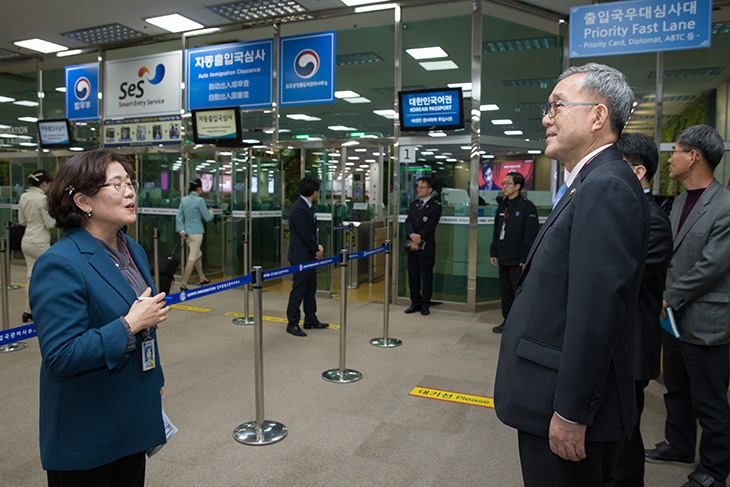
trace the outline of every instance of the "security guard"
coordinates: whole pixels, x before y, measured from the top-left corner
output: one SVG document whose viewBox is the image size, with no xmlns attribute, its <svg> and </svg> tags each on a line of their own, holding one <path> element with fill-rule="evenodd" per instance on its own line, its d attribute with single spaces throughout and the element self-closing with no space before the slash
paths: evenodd
<svg viewBox="0 0 730 487">
<path fill-rule="evenodd" d="M 536 206 L 521 194 L 525 181 L 524 175 L 517 172 L 512 172 L 505 176 L 503 184 L 504 201 L 499 205 L 495 218 L 493 237 L 490 249 L 490 261 L 492 265 L 499 267 L 500 292 L 503 318 L 506 319 L 511 308 L 521 272 L 532 244 L 538 232 L 539 226 Z M 502 334 L 504 319 L 502 324 L 493 328 L 493 332 Z"/>
</svg>

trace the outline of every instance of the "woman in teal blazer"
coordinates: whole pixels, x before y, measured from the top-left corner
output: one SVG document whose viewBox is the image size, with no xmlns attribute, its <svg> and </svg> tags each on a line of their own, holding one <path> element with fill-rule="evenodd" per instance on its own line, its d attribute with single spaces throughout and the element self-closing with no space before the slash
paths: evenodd
<svg viewBox="0 0 730 487">
<path fill-rule="evenodd" d="M 202 254 L 200 250 L 203 238 L 204 230 L 203 221 L 211 221 L 214 217 L 212 209 L 208 209 L 204 200 L 201 196 L 202 192 L 202 182 L 198 177 L 189 182 L 190 194 L 182 199 L 176 217 L 176 230 L 182 237 L 187 239 L 189 253 L 187 262 L 185 266 L 180 288 L 181 292 L 187 290 L 188 280 L 194 267 L 197 271 L 199 276 L 199 282 L 202 286 L 211 282 L 204 275 L 202 265 Z"/>
<path fill-rule="evenodd" d="M 40 377 L 40 442 L 42 467 L 48 471 L 48 485 L 144 486 L 145 451 L 165 442 L 161 403 L 161 390 L 164 380 L 158 356 L 156 327 L 168 317 L 163 293 L 155 294 L 147 258 L 141 246 L 120 230 L 122 226 L 134 224 L 136 217 L 136 181 L 130 180 L 130 166 L 123 156 L 103 151 L 90 151 L 71 158 L 62 165 L 48 193 L 49 213 L 67 233 L 37 260 L 31 278 L 29 291 L 42 358 Z M 154 367 L 144 367 L 143 346 L 154 349 Z"/>
</svg>

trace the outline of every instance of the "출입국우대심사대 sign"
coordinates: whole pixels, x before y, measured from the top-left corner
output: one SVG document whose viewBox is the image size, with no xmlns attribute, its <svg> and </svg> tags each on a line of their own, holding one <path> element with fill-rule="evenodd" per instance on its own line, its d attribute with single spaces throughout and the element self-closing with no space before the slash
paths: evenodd
<svg viewBox="0 0 730 487">
<path fill-rule="evenodd" d="M 702 48 L 711 47 L 712 0 L 635 0 L 570 7 L 570 57 L 574 58 Z"/>
</svg>

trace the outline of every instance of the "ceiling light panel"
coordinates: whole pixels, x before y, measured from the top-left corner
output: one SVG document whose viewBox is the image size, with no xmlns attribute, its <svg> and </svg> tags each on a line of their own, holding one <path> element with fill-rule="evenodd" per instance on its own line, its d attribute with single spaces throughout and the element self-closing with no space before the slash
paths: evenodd
<svg viewBox="0 0 730 487">
<path fill-rule="evenodd" d="M 483 51 L 491 53 L 501 52 L 540 49 L 557 47 L 557 42 L 555 37 L 552 36 L 548 37 L 543 37 L 523 39 L 504 40 L 494 41 L 487 41 L 483 42 Z"/>
<path fill-rule="evenodd" d="M 20 41 L 13 42 L 17 46 L 43 53 L 52 53 L 61 51 L 69 49 L 68 47 L 47 41 L 38 38 L 29 39 Z"/>
<path fill-rule="evenodd" d="M 107 44 L 133 40 L 147 36 L 142 33 L 118 23 L 114 23 L 65 33 L 64 36 L 71 39 L 94 45 Z"/>
<path fill-rule="evenodd" d="M 337 56 L 336 59 L 336 66 L 354 65 L 363 64 L 383 62 L 383 58 L 372 52 L 367 52 L 365 53 L 359 53 Z"/>
<path fill-rule="evenodd" d="M 22 56 L 22 54 L 12 51 L 0 48 L 0 59 L 5 59 Z"/>
<path fill-rule="evenodd" d="M 448 55 L 442 48 L 438 46 L 433 46 L 435 47 L 417 48 L 406 49 L 406 52 L 412 57 L 417 60 L 428 59 L 432 59 L 448 57 Z"/>
<path fill-rule="evenodd" d="M 205 26 L 179 14 L 175 13 L 156 17 L 146 18 L 145 21 L 154 25 L 160 28 L 174 33 L 190 31 L 204 28 Z"/>
<path fill-rule="evenodd" d="M 458 66 L 454 62 L 450 60 L 444 61 L 435 61 L 423 62 L 419 63 L 424 69 L 428 71 L 449 70 L 458 69 Z"/>
<path fill-rule="evenodd" d="M 206 9 L 231 21 L 236 22 L 300 13 L 308 10 L 295 1 L 291 0 L 278 1 L 274 0 L 250 0 L 248 1 L 235 2 L 205 7 Z"/>
</svg>

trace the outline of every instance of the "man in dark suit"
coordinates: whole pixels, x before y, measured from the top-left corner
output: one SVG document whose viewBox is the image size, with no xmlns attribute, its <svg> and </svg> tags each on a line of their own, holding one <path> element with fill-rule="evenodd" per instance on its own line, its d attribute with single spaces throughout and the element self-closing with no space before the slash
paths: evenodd
<svg viewBox="0 0 730 487">
<path fill-rule="evenodd" d="M 422 315 L 430 315 L 430 302 L 433 286 L 433 269 L 435 262 L 435 231 L 440 219 L 442 208 L 440 203 L 431 197 L 433 190 L 433 180 L 427 176 L 417 179 L 417 193 L 418 199 L 411 203 L 405 223 L 407 242 L 406 248 L 407 258 L 407 265 L 411 304 L 404 312 L 408 314 L 420 311 Z M 421 289 L 421 280 L 424 284 Z"/>
<path fill-rule="evenodd" d="M 546 156 L 560 161 L 571 172 L 558 194 L 554 208 L 538 234 L 525 263 L 514 302 L 503 331 L 494 392 L 496 412 L 501 421 L 517 429 L 524 486 L 602 487 L 611 474 L 623 440 L 632 433 L 636 419 L 633 333 L 637 320 L 637 303 L 649 232 L 649 213 L 641 185 L 614 145 L 630 115 L 635 97 L 623 73 L 607 66 L 593 63 L 569 68 L 560 76 L 541 119 L 546 129 Z"/>
<path fill-rule="evenodd" d="M 730 304 L 730 192 L 714 178 L 714 171 L 723 156 L 724 148 L 723 138 L 709 125 L 698 125 L 683 130 L 677 137 L 670 159 L 670 177 L 682 183 L 687 190 L 675 200 L 670 216 L 671 227 L 674 235 L 673 254 L 667 276 L 663 306 L 672 308 L 680 334 L 678 339 L 666 332 L 662 332 L 664 381 L 667 391 L 664 397 L 667 415 L 664 440 L 644 453 L 649 460 L 694 463 L 697 434 L 696 422 L 701 424 L 700 461 L 683 487 L 724 487 L 730 466 L 730 407 L 727 396 L 729 382 Z"/>
<path fill-rule="evenodd" d="M 499 278 L 503 323 L 491 329 L 496 333 L 501 333 L 513 302 L 519 279 L 525 261 L 539 228 L 537 210 L 534 204 L 523 196 L 521 192 L 525 183 L 525 177 L 519 172 L 513 172 L 506 175 L 503 182 L 504 199 L 497 209 L 493 230 L 493 237 L 490 249 L 490 261 L 492 265 L 499 266 Z"/>
<path fill-rule="evenodd" d="M 312 177 L 306 177 L 300 181 L 299 187 L 300 197 L 295 201 L 290 210 L 289 217 L 290 239 L 288 257 L 290 264 L 295 265 L 322 259 L 323 255 L 323 248 L 319 239 L 316 218 L 312 205 L 319 195 L 320 181 Z M 306 333 L 299 327 L 300 313 L 300 306 L 303 300 L 305 317 L 304 322 L 304 329 L 317 328 L 327 328 L 328 324 L 320 322 L 316 315 L 316 268 L 295 272 L 293 279 L 287 310 L 287 332 L 296 336 L 305 337 Z"/>
<path fill-rule="evenodd" d="M 644 404 L 644 390 L 652 379 L 658 378 L 660 371 L 661 339 L 661 327 L 658 320 L 660 314 L 667 269 L 672 253 L 672 236 L 670 224 L 667 214 L 658 206 L 650 192 L 650 183 L 657 169 L 659 156 L 655 142 L 648 136 L 636 133 L 622 135 L 616 146 L 641 183 L 650 212 L 651 223 L 648 248 L 639 296 L 639 325 L 634 329 L 635 347 L 635 386 L 637 410 L 639 416 L 631 438 L 625 441 L 610 480 L 605 487 L 644 487 L 644 447 L 640 429 L 640 419 Z"/>
</svg>

